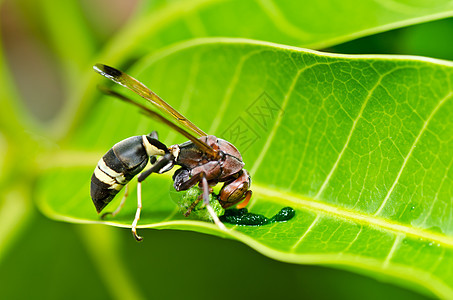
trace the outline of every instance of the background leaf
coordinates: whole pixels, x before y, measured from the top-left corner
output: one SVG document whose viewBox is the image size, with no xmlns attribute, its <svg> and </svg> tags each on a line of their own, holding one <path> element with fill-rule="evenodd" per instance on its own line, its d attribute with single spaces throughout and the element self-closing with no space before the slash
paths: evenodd
<svg viewBox="0 0 453 300">
<path fill-rule="evenodd" d="M 322 48 L 337 44 L 363 36 L 424 21 L 448 17 L 453 14 L 453 4 L 449 1 L 441 0 L 434 2 L 419 2 L 375 1 L 367 0 L 362 2 L 329 0 L 309 4 L 301 2 L 262 0 L 256 1 L 248 0 L 244 1 L 234 0 L 199 0 L 195 1 L 174 1 L 169 5 L 159 9 L 151 8 L 147 15 L 143 14 L 113 41 L 110 50 L 118 51 L 119 48 L 125 51 L 134 50 L 135 54 L 143 55 L 172 43 L 196 37 L 221 36 L 250 38 L 313 48 Z"/>
<path fill-rule="evenodd" d="M 275 2 L 271 0 L 195 0 L 193 1 L 175 1 L 165 6 L 143 4 L 143 11 L 123 30 L 116 35 L 100 54 L 94 64 L 101 59 L 113 65 L 121 66 L 174 43 L 199 37 L 222 36 L 248 38 L 317 49 L 323 48 L 371 34 L 420 22 L 453 16 L 453 4 L 446 0 L 440 0 L 434 4 L 431 2 L 405 3 L 386 1 L 377 2 L 372 0 L 361 1 L 358 5 L 356 1 L 346 1 L 328 0 L 308 5 L 303 2 Z M 70 94 L 68 103 L 54 124 L 55 135 L 62 136 L 75 128 L 86 110 L 90 107 L 92 96 L 97 80 L 92 72 L 88 71 L 73 88 Z M 147 7 L 149 12 L 143 13 Z M 72 125 L 67 121 L 75 121 Z"/>
<path fill-rule="evenodd" d="M 0 61 L 2 88 L 0 92 L 0 188 L 0 298 L 19 299 L 42 297 L 49 299 L 73 298 L 96 299 L 102 298 L 141 299 L 148 295 L 177 298 L 238 298 L 273 297 L 290 298 L 301 294 L 309 298 L 388 299 L 425 299 L 420 294 L 349 272 L 317 266 L 285 264 L 260 255 L 242 243 L 193 232 L 141 230 L 148 243 L 137 244 L 130 236 L 130 230 L 120 230 L 109 226 L 79 225 L 51 222 L 41 215 L 30 200 L 35 197 L 35 182 L 37 178 L 60 193 L 60 202 L 73 206 L 65 200 L 71 198 L 91 173 L 93 164 L 111 145 L 99 140 L 96 132 L 90 131 L 90 136 L 68 134 L 68 128 L 81 130 L 95 126 L 103 128 L 103 122 L 94 122 L 99 108 L 94 86 L 101 80 L 90 68 L 94 62 L 103 62 L 125 67 L 148 53 L 156 51 L 173 43 L 199 36 L 229 36 L 246 37 L 296 45 L 309 45 L 298 33 L 310 32 L 310 37 L 318 40 L 312 47 L 328 45 L 331 52 L 417 54 L 449 59 L 451 19 L 406 28 L 368 37 L 341 45 L 336 45 L 339 41 L 411 24 L 451 16 L 451 3 L 444 1 L 411 3 L 362 1 L 360 5 L 326 0 L 314 3 L 296 3 L 237 1 L 104 1 L 71 0 L 64 4 L 50 5 L 48 0 L 0 0 L 0 24 L 6 59 Z M 57 168 L 62 176 L 73 170 L 67 178 L 78 177 L 84 180 L 57 184 L 61 178 L 50 181 Z M 160 130 L 168 141 L 178 140 L 177 135 Z M 229 285 L 219 284 L 219 278 L 230 279 Z M 166 209 L 155 205 L 152 210 L 153 214 Z M 168 177 L 158 178 L 171 189 Z M 136 132 L 149 131 L 148 122 Z M 136 111 L 130 111 L 130 115 L 136 123 Z M 56 117 L 57 112 L 60 116 L 51 123 L 42 123 Z M 131 15 L 135 4 L 139 3 L 135 15 Z M 415 288 L 409 281 L 399 282 Z M 131 21 L 120 31 L 128 17 Z M 322 24 L 335 19 L 339 22 L 329 24 Z M 193 108 L 182 106 L 190 114 Z M 127 216 L 120 221 L 129 224 Z M 120 136 L 132 134 L 124 130 Z M 114 142 L 119 141 L 114 137 L 108 137 Z M 196 76 L 197 68 L 190 70 Z M 182 224 L 181 229 L 192 228 Z M 212 276 L 206 277 L 206 269 Z M 58 142 L 59 137 L 67 142 Z"/>
<path fill-rule="evenodd" d="M 390 275 L 402 280 L 410 280 L 444 297 L 452 296 L 450 276 L 451 253 L 451 175 L 449 171 L 452 160 L 450 114 L 452 107 L 452 64 L 448 62 L 406 57 L 372 56 L 344 56 L 309 52 L 299 49 L 242 40 L 213 39 L 180 45 L 141 61 L 131 73 L 141 80 L 205 130 L 235 143 L 242 153 L 253 180 L 254 199 L 249 208 L 254 212 L 271 216 L 284 206 L 296 208 L 296 218 L 287 223 L 260 227 L 236 227 L 226 234 L 209 223 L 184 220 L 171 200 L 172 183 L 168 176 L 155 176 L 148 180 L 144 189 L 145 206 L 140 224 L 145 227 L 188 229 L 234 238 L 246 243 L 266 255 L 287 262 L 336 264 Z M 40 184 L 40 207 L 48 216 L 67 221 L 100 223 L 86 193 L 92 171 L 97 159 L 87 160 L 88 168 L 61 168 L 55 155 L 55 169 L 43 177 Z M 144 117 L 137 117 L 136 109 L 118 101 L 101 100 L 91 112 L 90 118 L 73 140 L 75 146 L 88 144 L 97 135 L 104 136 L 91 148 L 99 152 L 131 134 L 142 134 L 158 128 L 164 142 L 170 144 L 184 141 Z M 129 227 L 135 211 L 135 203 L 131 200 L 120 215 L 106 224 Z M 66 181 L 81 186 L 80 191 L 73 196 L 71 190 L 54 192 L 53 185 L 64 186 Z M 236 127 L 246 131 L 245 140 L 235 134 Z M 122 118 L 131 122 L 116 122 Z"/>
<path fill-rule="evenodd" d="M 21 146 L 25 147 L 25 149 L 19 146 L 20 142 L 24 140 L 25 115 L 22 114 L 20 105 L 17 101 L 16 91 L 14 90 L 4 58 L 4 54 L 0 42 L 0 82 L 4 83 L 0 91 L 0 125 L 0 189 L 3 191 L 0 196 L 0 261 L 4 255 L 16 239 L 16 237 L 27 223 L 27 219 L 31 213 L 31 209 L 30 188 L 27 184 L 27 178 L 25 175 L 22 182 L 15 182 L 15 175 L 23 172 L 24 164 L 16 161 L 23 155 L 26 148 L 27 142 L 23 142 Z"/>
</svg>

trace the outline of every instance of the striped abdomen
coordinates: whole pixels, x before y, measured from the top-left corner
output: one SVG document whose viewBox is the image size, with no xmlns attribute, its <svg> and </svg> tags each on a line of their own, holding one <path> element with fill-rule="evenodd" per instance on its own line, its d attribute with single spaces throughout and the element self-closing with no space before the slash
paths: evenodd
<svg viewBox="0 0 453 300">
<path fill-rule="evenodd" d="M 98 213 L 102 211 L 103 209 L 130 180 L 144 169 L 148 163 L 150 155 L 163 155 L 168 151 L 164 144 L 148 136 L 143 135 L 131 137 L 116 144 L 100 159 L 91 179 L 91 197 Z"/>
</svg>

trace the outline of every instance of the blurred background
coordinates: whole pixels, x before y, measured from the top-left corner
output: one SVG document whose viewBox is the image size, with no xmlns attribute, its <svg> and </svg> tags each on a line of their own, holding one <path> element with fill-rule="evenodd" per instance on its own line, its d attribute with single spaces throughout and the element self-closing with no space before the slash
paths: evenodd
<svg viewBox="0 0 453 300">
<path fill-rule="evenodd" d="M 52 126 L 67 101 L 71 83 L 83 78 L 76 78 L 91 68 L 92 61 L 121 29 L 144 12 L 165 9 L 173 1 L 153 1 L 89 0 L 67 1 L 64 5 L 48 0 L 0 0 L 0 22 L 2 53 L 4 60 L 1 88 L 16 96 L 17 101 L 11 105 L 22 112 L 17 119 L 2 117 L 0 124 L 0 168 L 3 172 L 0 185 L 5 192 L 0 200 L 0 299 L 180 299 L 246 299 L 250 298 L 327 299 L 427 299 L 429 294 L 419 294 L 407 289 L 349 272 L 325 267 L 287 264 L 269 259 L 238 242 L 192 232 L 167 230 L 141 230 L 147 242 L 138 244 L 131 237 L 129 230 L 93 225 L 79 225 L 52 221 L 43 216 L 33 204 L 33 189 L 34 175 L 25 157 L 30 149 L 18 149 L 9 145 L 8 140 L 20 139 L 26 147 L 25 135 L 12 133 L 7 127 L 17 121 L 27 128 L 35 128 L 40 134 L 33 135 L 42 143 L 48 143 L 55 130 Z M 362 54 L 408 54 L 453 60 L 453 19 L 449 18 L 379 33 L 320 50 L 339 53 Z M 14 150 L 22 156 L 14 164 L 1 160 Z M 66 47 L 82 54 L 72 60 Z M 59 9 L 72 10 L 74 14 L 63 13 L 59 14 Z M 70 43 L 71 39 L 81 42 L 77 45 Z M 74 68 L 74 78 L 67 74 Z M 2 109 L 6 110 L 7 104 L 2 100 Z"/>
</svg>

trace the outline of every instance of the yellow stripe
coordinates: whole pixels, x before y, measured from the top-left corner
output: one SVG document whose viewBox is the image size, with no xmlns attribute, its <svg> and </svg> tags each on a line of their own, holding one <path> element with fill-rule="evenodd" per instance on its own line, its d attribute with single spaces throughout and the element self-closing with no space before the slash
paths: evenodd
<svg viewBox="0 0 453 300">
<path fill-rule="evenodd" d="M 145 135 L 142 135 L 143 144 L 145 148 L 148 155 L 148 156 L 159 155 L 163 155 L 165 154 L 164 150 L 160 149 L 156 147 L 151 144 L 150 143 Z"/>
<path fill-rule="evenodd" d="M 108 188 L 110 189 L 114 189 L 118 191 L 120 191 L 124 186 L 124 185 L 117 183 L 113 184 Z"/>
</svg>

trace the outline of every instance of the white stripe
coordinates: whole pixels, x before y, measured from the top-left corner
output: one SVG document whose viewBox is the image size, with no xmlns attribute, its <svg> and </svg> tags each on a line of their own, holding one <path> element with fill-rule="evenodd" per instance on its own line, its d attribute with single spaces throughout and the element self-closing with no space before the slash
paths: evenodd
<svg viewBox="0 0 453 300">
<path fill-rule="evenodd" d="M 109 189 L 113 189 L 119 191 L 124 187 L 124 185 L 117 183 L 112 184 L 109 188 Z"/>
<path fill-rule="evenodd" d="M 173 156 L 174 156 L 175 160 L 176 161 L 177 161 L 180 153 L 180 149 L 178 145 L 173 145 L 172 147 L 171 145 L 170 151 Z"/>
<path fill-rule="evenodd" d="M 119 173 L 115 171 L 106 165 L 102 157 L 98 163 L 98 168 L 110 177 L 116 179 L 117 182 L 122 184 L 126 184 L 127 183 L 126 179 L 122 173 Z"/>
<path fill-rule="evenodd" d="M 145 135 L 142 135 L 143 144 L 145 148 L 148 155 L 148 156 L 159 155 L 163 155 L 165 154 L 164 150 L 158 148 L 154 146 L 150 143 Z"/>
<path fill-rule="evenodd" d="M 115 179 L 111 177 L 102 171 L 99 167 L 99 166 L 95 168 L 94 174 L 98 180 L 110 186 L 117 183 L 116 182 Z"/>
</svg>

